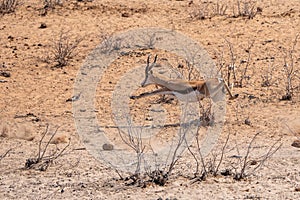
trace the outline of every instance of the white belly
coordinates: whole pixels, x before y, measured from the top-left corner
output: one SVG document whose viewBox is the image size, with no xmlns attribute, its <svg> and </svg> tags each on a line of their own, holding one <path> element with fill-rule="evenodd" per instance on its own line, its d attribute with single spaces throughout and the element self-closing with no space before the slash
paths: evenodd
<svg viewBox="0 0 300 200">
<path fill-rule="evenodd" d="M 191 92 L 187 94 L 182 94 L 174 91 L 172 92 L 180 101 L 189 102 L 196 102 L 201 100 L 206 97 L 204 96 L 206 95 L 204 95 L 198 91 Z"/>
</svg>

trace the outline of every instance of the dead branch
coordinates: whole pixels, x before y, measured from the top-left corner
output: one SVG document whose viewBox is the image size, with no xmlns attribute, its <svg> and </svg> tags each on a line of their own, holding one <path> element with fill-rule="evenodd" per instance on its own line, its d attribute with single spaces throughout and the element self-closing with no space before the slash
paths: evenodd
<svg viewBox="0 0 300 200">
<path fill-rule="evenodd" d="M 46 129 L 42 135 L 42 137 L 39 142 L 38 149 L 38 153 L 36 158 L 30 158 L 26 160 L 25 165 L 25 169 L 37 169 L 41 171 L 46 171 L 50 164 L 54 162 L 53 161 L 60 157 L 64 155 L 64 153 L 69 146 L 70 146 L 71 141 L 69 138 L 69 141 L 67 145 L 61 150 L 59 151 L 56 145 L 56 149 L 53 153 L 46 155 L 49 145 L 56 134 L 59 128 L 60 127 L 57 128 L 46 143 L 45 147 L 42 148 L 42 144 L 48 132 L 49 124 L 48 126 L 47 124 Z"/>
<path fill-rule="evenodd" d="M 1 155 L 0 156 L 0 161 L 7 156 L 12 149 L 12 148 L 8 150 Z"/>
</svg>

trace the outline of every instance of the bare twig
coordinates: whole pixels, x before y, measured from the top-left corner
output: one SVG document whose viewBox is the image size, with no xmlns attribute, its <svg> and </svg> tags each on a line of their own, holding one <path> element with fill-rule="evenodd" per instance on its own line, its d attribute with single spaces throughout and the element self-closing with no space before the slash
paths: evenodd
<svg viewBox="0 0 300 200">
<path fill-rule="evenodd" d="M 257 7 L 256 6 L 256 2 L 252 0 L 237 0 L 235 5 L 233 5 L 233 16 L 236 17 L 245 17 L 249 19 L 253 19 L 257 14 L 261 12 L 261 8 Z M 237 12 L 236 14 L 236 10 L 237 8 Z"/>
<path fill-rule="evenodd" d="M 228 143 L 230 136 L 230 135 L 229 133 L 224 144 L 221 152 L 221 156 L 217 165 L 214 171 L 214 176 L 216 176 L 219 170 L 219 169 L 224 157 L 225 149 Z"/>
<path fill-rule="evenodd" d="M 237 59 L 238 59 L 237 55 L 235 53 L 233 45 L 228 39 L 224 38 L 227 44 L 229 51 L 230 60 L 227 65 L 223 63 L 220 65 L 221 69 L 225 66 L 227 66 L 228 67 L 224 70 L 227 70 L 227 74 L 226 81 L 227 79 L 227 84 L 228 86 L 232 85 L 231 80 L 233 81 L 233 85 L 237 87 L 243 87 L 243 80 L 247 78 L 248 79 L 250 79 L 250 75 L 249 77 L 247 74 L 251 61 L 252 57 L 251 56 L 251 49 L 254 45 L 254 41 L 249 42 L 249 43 L 245 51 L 247 54 L 247 60 L 240 58 L 240 63 L 237 63 Z M 224 59 L 220 57 L 221 61 Z M 221 56 L 223 57 L 223 52 Z"/>
<path fill-rule="evenodd" d="M 243 80 L 248 76 L 246 76 L 248 68 L 250 64 L 251 58 L 251 49 L 253 46 L 255 41 L 254 40 L 250 42 L 246 50 L 245 50 L 247 53 L 247 60 L 243 62 L 241 62 L 241 64 L 244 63 L 246 63 L 246 65 L 243 69 L 241 73 L 240 79 L 239 79 L 238 83 L 239 87 L 243 87 Z"/>
<path fill-rule="evenodd" d="M 259 131 L 258 133 L 256 133 L 250 142 L 248 146 L 246 154 L 242 163 L 242 165 L 240 173 L 238 173 L 235 175 L 235 179 L 239 180 L 245 177 L 246 176 L 245 172 L 246 168 L 248 165 L 247 166 L 248 160 L 248 156 L 249 158 L 250 151 L 252 147 L 252 145 L 256 138 L 260 133 Z"/>
<path fill-rule="evenodd" d="M 9 153 L 12 149 L 12 148 L 8 150 L 1 155 L 0 156 L 0 161 L 9 154 Z"/>
<path fill-rule="evenodd" d="M 257 137 L 261 132 L 259 132 L 254 135 L 247 148 L 247 152 L 243 158 L 239 157 L 239 162 L 240 167 L 233 167 L 235 170 L 234 180 L 239 180 L 244 179 L 244 178 L 253 174 L 263 166 L 266 161 L 270 159 L 270 157 L 274 155 L 280 148 L 281 148 L 282 144 L 281 142 L 280 144 L 281 138 L 274 142 L 268 150 L 267 153 L 262 156 L 257 156 L 254 158 L 250 158 L 250 154 L 253 148 L 252 146 Z M 252 164 L 253 165 L 257 165 L 255 167 L 251 169 Z"/>
<path fill-rule="evenodd" d="M 52 154 L 46 155 L 49 145 L 56 134 L 59 128 L 60 127 L 57 128 L 46 143 L 45 147 L 43 148 L 42 149 L 42 144 L 46 135 L 48 132 L 49 125 L 47 125 L 46 128 L 45 132 L 43 133 L 42 137 L 39 142 L 38 149 L 38 154 L 36 158 L 30 158 L 26 160 L 25 167 L 26 169 L 30 169 L 34 168 L 39 170 L 41 171 L 45 171 L 53 161 L 62 156 L 66 150 L 70 145 L 71 141 L 70 138 L 68 144 L 61 150 L 59 152 L 57 148 Z"/>
<path fill-rule="evenodd" d="M 293 94 L 293 92 L 296 87 L 294 84 L 294 80 L 299 72 L 299 69 L 296 69 L 295 64 L 295 58 L 294 60 L 295 54 L 295 48 L 297 44 L 300 34 L 298 33 L 295 38 L 291 48 L 289 50 L 285 49 L 283 49 L 284 56 L 283 58 L 284 62 L 283 69 L 285 73 L 285 92 L 286 94 L 280 99 L 283 100 L 292 100 Z"/>
</svg>

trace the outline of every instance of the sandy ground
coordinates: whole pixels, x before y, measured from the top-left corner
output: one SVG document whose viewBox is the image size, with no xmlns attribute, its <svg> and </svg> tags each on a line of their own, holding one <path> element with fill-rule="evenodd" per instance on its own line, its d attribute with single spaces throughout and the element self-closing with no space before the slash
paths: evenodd
<svg viewBox="0 0 300 200">
<path fill-rule="evenodd" d="M 48 10 L 45 15 L 42 1 L 22 1 L 14 13 L 0 16 L 0 135 L 0 199 L 189 199 L 300 199 L 300 149 L 290 145 L 300 137 L 299 79 L 300 41 L 296 44 L 292 52 L 295 75 L 293 81 L 295 88 L 292 101 L 279 101 L 285 93 L 286 81 L 284 66 L 284 57 L 291 66 L 290 54 L 285 55 L 293 46 L 296 35 L 300 33 L 300 2 L 296 0 L 289 1 L 279 0 L 265 0 L 257 1 L 255 6 L 260 11 L 252 20 L 245 17 L 233 17 L 232 5 L 237 5 L 235 1 L 223 1 L 228 7 L 224 16 L 216 15 L 212 7 L 217 1 L 205 2 L 180 0 L 146 1 L 63 1 L 63 5 Z M 244 155 L 249 143 L 256 133 L 260 133 L 255 142 L 251 156 L 257 158 L 266 152 L 279 138 L 282 146 L 256 173 L 238 182 L 231 176 L 208 177 L 206 181 L 192 183 L 191 176 L 195 167 L 194 159 L 187 153 L 178 163 L 165 186 L 150 184 L 145 188 L 125 185 L 116 172 L 102 161 L 94 158 L 86 149 L 76 130 L 71 102 L 66 100 L 72 97 L 74 85 L 78 71 L 91 51 L 107 36 L 131 29 L 142 27 L 159 27 L 177 31 L 197 41 L 219 65 L 222 51 L 224 66 L 230 65 L 230 51 L 227 42 L 231 44 L 237 65 L 242 69 L 246 65 L 238 65 L 247 62 L 248 55 L 247 46 L 254 41 L 251 51 L 251 58 L 243 87 L 234 87 L 232 92 L 240 94 L 238 99 L 226 102 L 226 112 L 225 123 L 214 151 L 219 151 L 230 133 L 230 137 L 224 160 L 228 161 L 235 155 Z M 145 64 L 149 50 L 124 57 L 112 63 L 98 84 L 95 105 L 99 122 L 107 126 L 114 126 L 111 109 L 111 98 L 116 84 L 123 73 L 135 66 Z M 55 68 L 55 63 L 51 58 L 54 43 L 62 30 L 67 31 L 69 39 L 73 41 L 77 38 L 83 39 L 76 49 L 76 54 L 64 68 Z M 33 169 L 24 169 L 26 160 L 37 156 L 39 143 L 48 124 L 49 129 L 42 144 L 44 146 L 58 126 L 58 132 L 49 145 L 47 155 L 61 150 L 70 143 L 63 154 L 53 161 L 45 171 Z M 152 103 L 158 105 L 159 96 L 130 102 L 135 117 L 142 122 L 147 116 L 143 116 L 143 109 L 149 110 Z M 160 104 L 168 111 L 168 122 L 175 123 L 178 118 L 178 101 Z M 161 142 L 174 134 L 176 128 L 171 127 L 161 130 L 165 133 L 158 136 Z M 172 55 L 165 52 L 158 52 L 161 58 L 166 58 L 173 67 L 178 65 L 178 60 L 172 60 Z M 261 87 L 267 74 L 272 76 L 269 87 Z M 116 137 L 115 129 L 106 126 L 105 131 Z M 225 163 L 220 166 L 222 170 L 231 166 Z M 139 89 L 138 94 L 148 89 Z M 4 72 L 9 73 L 11 77 L 6 77 Z M 197 19 L 198 15 L 205 19 Z"/>
</svg>

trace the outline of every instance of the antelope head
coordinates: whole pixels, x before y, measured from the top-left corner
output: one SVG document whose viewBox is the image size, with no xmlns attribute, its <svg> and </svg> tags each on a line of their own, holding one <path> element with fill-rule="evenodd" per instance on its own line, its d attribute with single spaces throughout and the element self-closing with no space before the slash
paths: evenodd
<svg viewBox="0 0 300 200">
<path fill-rule="evenodd" d="M 155 81 L 151 79 L 153 79 L 152 71 L 152 68 L 157 65 L 156 63 L 157 59 L 157 55 L 156 54 L 153 62 L 150 66 L 150 56 L 151 58 L 150 54 L 147 59 L 147 65 L 145 69 L 145 78 L 141 84 L 142 87 L 144 87 L 151 84 L 155 84 Z"/>
</svg>

